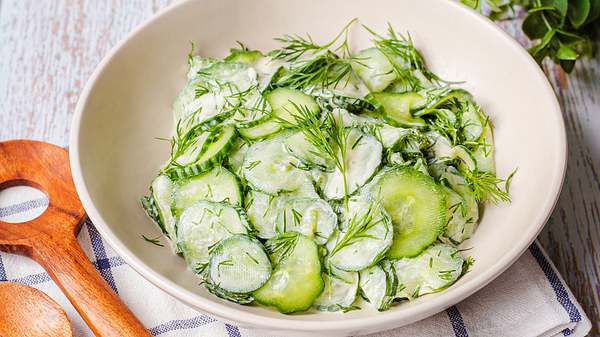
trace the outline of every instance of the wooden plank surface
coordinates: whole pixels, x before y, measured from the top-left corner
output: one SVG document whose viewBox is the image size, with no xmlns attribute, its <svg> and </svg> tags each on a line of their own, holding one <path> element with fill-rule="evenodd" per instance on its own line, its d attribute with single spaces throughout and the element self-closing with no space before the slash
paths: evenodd
<svg viewBox="0 0 600 337">
<path fill-rule="evenodd" d="M 28 138 L 44 140 L 63 146 L 67 146 L 70 121 L 79 93 L 95 66 L 109 49 L 134 27 L 168 4 L 171 0 L 0 0 L 0 139 Z M 583 306 L 594 325 L 591 336 L 600 336 L 600 86 L 600 57 L 579 62 L 574 72 L 568 76 L 554 66 L 545 67 L 563 108 L 569 143 L 569 163 L 565 185 L 558 204 L 540 239 L 547 251 Z M 506 21 L 501 26 L 522 43 L 527 43 L 520 30 L 518 21 Z"/>
</svg>

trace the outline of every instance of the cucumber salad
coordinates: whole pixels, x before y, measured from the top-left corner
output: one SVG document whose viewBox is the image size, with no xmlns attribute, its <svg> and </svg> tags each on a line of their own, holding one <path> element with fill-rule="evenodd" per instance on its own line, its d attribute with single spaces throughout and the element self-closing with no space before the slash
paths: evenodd
<svg viewBox="0 0 600 337">
<path fill-rule="evenodd" d="M 151 183 L 149 195 L 141 199 L 146 212 L 161 229 L 174 252 L 181 255 L 206 288 L 220 298 L 242 304 L 257 304 L 272 307 L 283 313 L 303 312 L 312 308 L 323 311 L 346 311 L 370 307 L 383 312 L 395 304 L 448 288 L 467 272 L 473 260 L 457 247 L 475 232 L 483 204 L 509 201 L 508 182 L 496 177 L 491 121 L 468 92 L 430 72 L 409 37 L 398 34 L 391 28 L 382 36 L 365 27 L 372 36 L 372 47 L 358 51 L 350 50 L 348 32 L 355 19 L 332 40 L 321 45 L 309 36 L 287 35 L 276 39 L 281 47 L 266 53 L 241 45 L 223 59 L 190 55 L 187 83 L 174 103 L 175 132 L 170 141 L 172 153 Z M 146 239 L 162 246 L 158 239 Z"/>
</svg>

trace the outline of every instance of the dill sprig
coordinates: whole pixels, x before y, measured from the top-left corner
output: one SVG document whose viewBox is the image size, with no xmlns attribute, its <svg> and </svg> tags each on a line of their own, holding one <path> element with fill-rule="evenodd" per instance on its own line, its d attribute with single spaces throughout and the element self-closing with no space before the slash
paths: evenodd
<svg viewBox="0 0 600 337">
<path fill-rule="evenodd" d="M 347 149 L 349 144 L 347 144 L 348 132 L 342 123 L 335 118 L 332 112 L 324 110 L 322 120 L 312 111 L 305 106 L 290 102 L 296 112 L 291 112 L 294 122 L 293 124 L 283 119 L 277 119 L 288 127 L 294 128 L 303 133 L 305 139 L 315 148 L 309 152 L 314 155 L 322 158 L 326 161 L 333 162 L 342 175 L 344 186 L 344 197 L 345 205 L 347 206 L 348 191 L 347 174 Z"/>
<path fill-rule="evenodd" d="M 510 197 L 507 191 L 501 190 L 498 186 L 498 184 L 504 181 L 496 176 L 496 175 L 490 172 L 473 171 L 465 170 L 464 173 L 465 179 L 467 183 L 471 188 L 477 201 L 480 202 L 489 201 L 496 204 L 500 202 L 510 202 Z"/>
<path fill-rule="evenodd" d="M 369 230 L 380 223 L 384 221 L 383 215 L 377 219 L 375 217 L 380 214 L 379 209 L 379 204 L 375 202 L 372 202 L 367 210 L 361 214 L 355 213 L 349 221 L 346 229 L 342 237 L 338 239 L 334 247 L 331 251 L 330 256 L 332 256 L 342 249 L 355 243 L 362 239 L 367 238 L 376 239 L 378 238 L 368 233 Z"/>
<path fill-rule="evenodd" d="M 345 55 L 349 55 L 348 38 L 348 32 L 350 27 L 358 21 L 355 17 L 329 42 L 321 45 L 316 43 L 309 34 L 305 37 L 298 35 L 286 35 L 274 39 L 282 44 L 282 48 L 276 49 L 269 53 L 272 58 L 284 60 L 290 62 L 295 62 L 307 54 L 314 54 L 318 52 L 330 49 L 343 37 L 342 42 L 339 46 L 333 49 L 334 52 L 341 51 Z"/>
<path fill-rule="evenodd" d="M 392 26 L 388 22 L 388 33 L 386 37 L 380 35 L 368 27 L 363 25 L 366 30 L 374 36 L 373 42 L 378 49 L 388 58 L 399 78 L 404 79 L 413 91 L 421 88 L 421 80 L 412 71 L 420 71 L 428 80 L 435 81 L 440 81 L 440 78 L 426 68 L 424 59 L 415 47 L 409 33 L 406 36 L 396 33 Z"/>
<path fill-rule="evenodd" d="M 353 73 L 352 62 L 352 58 L 342 58 L 328 50 L 321 54 L 317 55 L 310 59 L 300 61 L 292 65 L 287 73 L 274 84 L 280 87 L 288 87 L 296 89 L 301 89 L 311 87 L 315 87 L 326 88 L 331 86 L 336 87 L 343 83 L 344 87 L 350 80 Z"/>
<path fill-rule="evenodd" d="M 160 236 L 158 236 L 154 238 L 150 238 L 144 235 L 141 235 L 142 237 L 145 241 L 160 247 L 164 247 L 164 244 L 161 243 L 159 239 L 160 239 Z"/>
<path fill-rule="evenodd" d="M 287 232 L 269 240 L 265 243 L 265 247 L 270 254 L 274 262 L 279 263 L 283 259 L 288 256 L 294 251 L 296 244 L 298 240 L 299 234 L 294 232 Z"/>
<path fill-rule="evenodd" d="M 271 57 L 284 60 L 290 62 L 290 67 L 286 74 L 276 82 L 277 86 L 299 89 L 301 88 L 318 87 L 325 88 L 331 86 L 336 87 L 345 81 L 345 86 L 353 76 L 352 62 L 361 62 L 351 56 L 348 40 L 348 29 L 358 20 L 353 18 L 334 39 L 323 45 L 317 44 L 310 35 L 303 37 L 296 35 L 286 35 L 276 40 L 282 43 L 282 47 L 271 52 Z"/>
</svg>

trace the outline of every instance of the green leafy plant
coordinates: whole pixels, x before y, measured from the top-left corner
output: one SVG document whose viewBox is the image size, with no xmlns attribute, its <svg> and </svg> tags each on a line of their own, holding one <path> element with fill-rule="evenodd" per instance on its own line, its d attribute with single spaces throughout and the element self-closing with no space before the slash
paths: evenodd
<svg viewBox="0 0 600 337">
<path fill-rule="evenodd" d="M 522 8 L 527 12 L 522 23 L 523 32 L 532 40 L 536 41 L 529 51 L 539 64 L 548 57 L 558 64 L 567 72 L 571 72 L 577 59 L 583 56 L 591 56 L 593 49 L 591 37 L 594 25 L 600 22 L 600 0 L 468 0 L 461 0 L 461 2 L 488 15 L 491 19 L 496 20 L 506 19 L 509 12 L 516 13 L 516 8 Z"/>
</svg>

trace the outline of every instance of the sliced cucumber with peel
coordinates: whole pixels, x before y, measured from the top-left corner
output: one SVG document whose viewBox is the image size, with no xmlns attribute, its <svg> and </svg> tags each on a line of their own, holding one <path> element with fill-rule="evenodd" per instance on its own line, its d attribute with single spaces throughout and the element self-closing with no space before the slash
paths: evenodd
<svg viewBox="0 0 600 337">
<path fill-rule="evenodd" d="M 197 271 L 205 266 L 209 261 L 209 249 L 222 240 L 230 237 L 236 234 L 247 234 L 249 226 L 242 210 L 238 208 L 225 203 L 218 203 L 206 201 L 199 201 L 194 204 L 183 211 L 177 222 L 177 245 L 185 258 L 188 265 L 192 270 Z"/>
<path fill-rule="evenodd" d="M 272 269 L 271 263 L 269 257 L 265 251 L 263 245 L 257 240 L 241 234 L 236 234 L 220 242 L 215 248 L 211 249 L 210 258 L 208 268 L 208 280 L 214 285 L 228 292 L 245 294 L 250 293 L 264 285 L 270 277 Z"/>
<path fill-rule="evenodd" d="M 216 167 L 211 170 L 194 177 L 177 182 L 173 194 L 173 210 L 176 215 L 181 214 L 184 210 L 198 201 L 203 200 L 217 202 L 226 202 L 233 205 L 241 206 L 242 200 L 241 187 L 237 178 L 233 173 L 222 167 Z"/>
<path fill-rule="evenodd" d="M 383 52 L 376 48 L 370 48 L 361 51 L 354 56 L 356 60 L 352 65 L 354 70 L 372 93 L 382 91 L 396 79 L 396 74 L 392 64 Z"/>
<path fill-rule="evenodd" d="M 359 281 L 359 274 L 356 272 L 349 272 L 330 267 L 328 271 L 324 272 L 322 276 L 324 283 L 324 288 L 322 293 L 314 302 L 314 306 L 317 310 L 329 312 L 342 311 L 348 311 L 356 308 L 352 306 L 357 297 Z"/>
<path fill-rule="evenodd" d="M 374 136 L 367 134 L 356 128 L 347 129 L 346 148 L 346 172 L 345 176 L 338 167 L 332 172 L 326 173 L 323 181 L 320 187 L 324 195 L 328 199 L 340 199 L 347 195 L 353 194 L 371 178 L 380 165 L 382 157 L 382 145 Z"/>
<path fill-rule="evenodd" d="M 181 179 L 197 175 L 210 169 L 220 164 L 227 154 L 232 145 L 236 135 L 235 127 L 231 126 L 226 126 L 221 129 L 213 131 L 214 135 L 214 141 L 209 144 L 198 158 L 194 162 L 184 165 L 176 165 L 168 167 L 165 170 L 168 175 L 174 180 Z"/>
<path fill-rule="evenodd" d="M 363 270 L 360 273 L 360 290 L 362 295 L 373 307 L 379 311 L 383 311 L 390 308 L 396 296 L 398 285 L 398 278 L 392 262 L 385 260 L 379 264 Z"/>
<path fill-rule="evenodd" d="M 418 93 L 410 92 L 405 93 L 371 93 L 368 100 L 381 110 L 384 117 L 390 124 L 400 127 L 422 127 L 426 125 L 425 121 L 421 118 L 412 116 L 411 110 L 415 105 L 420 105 L 423 98 Z"/>
<path fill-rule="evenodd" d="M 413 258 L 403 258 L 394 262 L 394 267 L 398 280 L 398 286 L 396 298 L 402 298 L 413 299 L 422 295 L 430 293 L 437 292 L 446 288 L 455 282 L 463 272 L 463 268 L 464 260 L 459 251 L 452 246 L 440 243 L 433 245 L 428 248 L 421 254 Z"/>
<path fill-rule="evenodd" d="M 329 252 L 329 262 L 334 266 L 342 270 L 349 271 L 359 271 L 374 265 L 382 259 L 392 243 L 393 235 L 392 223 L 388 214 L 380 203 L 375 200 L 353 198 L 348 201 L 348 210 L 344 217 L 341 227 L 341 230 L 337 236 L 335 243 Z"/>
<path fill-rule="evenodd" d="M 335 164 L 323 157 L 315 147 L 309 142 L 306 139 L 302 132 L 298 132 L 285 137 L 284 145 L 287 152 L 301 162 L 304 167 L 308 168 L 312 168 L 316 167 L 324 171 L 333 171 Z"/>
<path fill-rule="evenodd" d="M 290 313 L 308 310 L 313 304 L 315 300 L 323 292 L 324 284 L 321 274 L 321 264 L 317 245 L 309 238 L 297 233 L 286 233 L 278 237 L 266 241 L 266 248 L 270 253 L 271 259 L 274 263 L 274 268 L 270 278 L 265 285 L 252 294 L 257 302 L 264 305 L 274 307 L 282 313 Z"/>
<path fill-rule="evenodd" d="M 248 128 L 240 129 L 240 134 L 244 137 L 250 139 L 263 139 L 280 131 L 286 124 L 295 125 L 295 120 L 294 115 L 298 114 L 298 108 L 306 109 L 315 114 L 319 113 L 320 109 L 315 100 L 310 96 L 298 90 L 283 88 L 277 88 L 268 94 L 266 98 L 271 108 L 273 117 L 255 126 Z"/>
<path fill-rule="evenodd" d="M 279 205 L 279 213 L 276 221 L 278 232 L 297 232 L 314 239 L 319 244 L 326 244 L 337 225 L 337 216 L 330 205 L 322 199 L 315 198 L 295 197 L 288 197 L 283 203 Z"/>
<path fill-rule="evenodd" d="M 165 235 L 172 240 L 176 239 L 175 230 L 175 219 L 171 210 L 171 200 L 174 187 L 173 188 L 173 183 L 167 176 L 159 175 L 153 181 L 150 188 L 151 193 L 149 197 L 144 197 L 142 200 L 143 205 L 147 213 L 160 228 Z"/>
<path fill-rule="evenodd" d="M 280 192 L 286 192 L 293 191 L 299 188 L 308 181 L 308 174 L 304 171 L 297 168 L 296 160 L 285 151 L 283 144 L 284 137 L 276 137 L 267 140 L 255 143 L 249 149 L 243 164 L 242 172 L 249 185 L 254 189 L 268 194 L 275 195 Z"/>
<path fill-rule="evenodd" d="M 473 192 L 467 183 L 463 176 L 461 176 L 457 170 L 448 166 L 441 175 L 441 179 L 447 183 L 450 187 L 460 198 L 459 200 L 456 195 L 450 196 L 451 201 L 447 201 L 448 210 L 453 213 L 447 225 L 445 236 L 449 238 L 455 243 L 459 243 L 469 238 L 475 230 L 479 217 L 479 207 Z"/>
<path fill-rule="evenodd" d="M 416 256 L 428 246 L 434 242 L 443 231 L 446 217 L 446 205 L 445 194 L 442 188 L 435 182 L 433 178 L 416 170 L 408 168 L 394 168 L 383 172 L 375 179 L 375 183 L 370 186 L 370 191 L 375 198 L 381 202 L 391 217 L 393 223 L 394 239 L 388 254 L 391 259 Z"/>
</svg>

